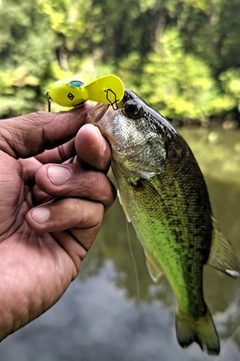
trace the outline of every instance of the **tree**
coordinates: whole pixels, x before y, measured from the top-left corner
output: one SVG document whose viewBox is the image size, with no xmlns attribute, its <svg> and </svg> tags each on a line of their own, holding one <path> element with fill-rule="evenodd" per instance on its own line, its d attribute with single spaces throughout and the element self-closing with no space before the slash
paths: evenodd
<svg viewBox="0 0 240 361">
<path fill-rule="evenodd" d="M 3 0 L 0 6 L 0 116 L 6 116 L 43 108 L 44 96 L 50 82 L 74 74 L 86 83 L 96 77 L 112 72 L 121 75 L 126 86 L 132 87 L 155 106 L 164 111 L 167 116 L 184 118 L 189 117 L 205 119 L 215 115 L 225 117 L 227 113 L 235 117 L 239 115 L 239 98 L 235 81 L 234 90 L 232 80 L 239 81 L 240 54 L 239 45 L 240 21 L 239 0 L 175 0 L 122 0 L 121 3 L 110 0 L 75 0 L 39 0 L 33 1 Z"/>
</svg>

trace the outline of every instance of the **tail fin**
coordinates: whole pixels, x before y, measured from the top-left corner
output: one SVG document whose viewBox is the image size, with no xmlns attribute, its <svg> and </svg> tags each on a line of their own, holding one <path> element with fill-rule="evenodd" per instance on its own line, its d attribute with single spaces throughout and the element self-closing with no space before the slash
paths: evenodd
<svg viewBox="0 0 240 361">
<path fill-rule="evenodd" d="M 198 343 L 202 350 L 207 352 L 210 355 L 219 355 L 220 351 L 220 347 L 218 335 L 209 310 L 207 310 L 207 313 L 202 317 L 195 319 L 187 315 L 180 311 L 176 314 L 176 332 L 178 341 L 181 347 L 185 348 L 194 342 Z"/>
</svg>

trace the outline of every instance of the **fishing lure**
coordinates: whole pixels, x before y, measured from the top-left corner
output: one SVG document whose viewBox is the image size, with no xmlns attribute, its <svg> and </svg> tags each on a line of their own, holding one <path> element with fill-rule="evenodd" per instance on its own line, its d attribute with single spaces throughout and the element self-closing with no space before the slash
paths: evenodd
<svg viewBox="0 0 240 361">
<path fill-rule="evenodd" d="M 60 80 L 54 83 L 50 86 L 49 90 L 46 94 L 48 101 L 48 110 L 51 111 L 51 100 L 52 100 L 59 105 L 65 107 L 75 107 L 80 105 L 89 100 L 95 101 L 99 103 L 110 104 L 114 109 L 118 108 L 117 104 L 121 101 L 124 95 L 124 86 L 120 78 L 112 74 L 97 79 L 89 84 L 85 85 L 82 81 L 69 79 Z"/>
</svg>

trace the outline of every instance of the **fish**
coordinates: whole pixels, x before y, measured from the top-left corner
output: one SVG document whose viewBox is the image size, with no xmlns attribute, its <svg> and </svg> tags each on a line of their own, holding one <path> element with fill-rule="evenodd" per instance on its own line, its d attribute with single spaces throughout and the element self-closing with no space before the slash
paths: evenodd
<svg viewBox="0 0 240 361">
<path fill-rule="evenodd" d="M 132 224 L 141 243 L 146 257 L 147 268 L 152 278 L 156 282 L 162 274 L 166 276 L 172 288 L 177 300 L 175 320 L 176 334 L 179 345 L 185 349 L 195 341 L 201 349 L 211 355 L 220 355 L 220 341 L 210 312 L 204 298 L 203 287 L 203 267 L 207 264 L 234 278 L 238 278 L 240 274 L 240 265 L 239 260 L 229 240 L 221 233 L 213 216 L 207 188 L 202 172 L 188 144 L 167 119 L 148 105 L 132 90 L 125 88 L 123 100 L 118 104 L 118 109 L 99 103 L 89 111 L 86 122 L 97 126 L 102 134 L 109 142 L 111 149 L 111 168 L 115 178 L 121 204 L 128 220 Z"/>
</svg>

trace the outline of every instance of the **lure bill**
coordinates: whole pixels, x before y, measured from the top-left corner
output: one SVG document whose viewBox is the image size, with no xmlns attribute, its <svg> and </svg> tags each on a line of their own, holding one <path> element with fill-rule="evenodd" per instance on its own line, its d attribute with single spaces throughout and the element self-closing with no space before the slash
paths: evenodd
<svg viewBox="0 0 240 361">
<path fill-rule="evenodd" d="M 49 90 L 46 95 L 48 100 L 48 110 L 51 111 L 51 101 L 53 101 L 59 105 L 65 107 L 76 107 L 82 104 L 88 100 L 94 101 L 100 103 L 111 105 L 115 109 L 117 109 L 117 105 L 122 99 L 124 95 L 124 87 L 123 83 L 120 78 L 112 74 L 97 79 L 90 83 L 86 85 L 80 80 L 66 79 L 60 80 L 54 83 L 50 86 Z"/>
</svg>

